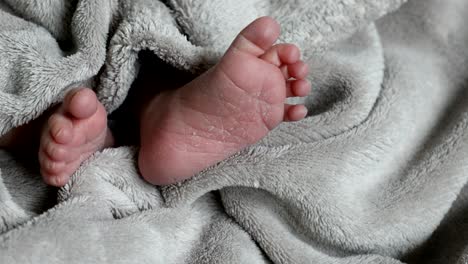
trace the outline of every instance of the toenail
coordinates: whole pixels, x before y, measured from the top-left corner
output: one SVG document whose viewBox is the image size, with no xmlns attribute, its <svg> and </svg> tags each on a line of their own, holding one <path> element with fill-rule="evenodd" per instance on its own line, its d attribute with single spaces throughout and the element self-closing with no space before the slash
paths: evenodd
<svg viewBox="0 0 468 264">
<path fill-rule="evenodd" d="M 293 58 L 295 59 L 293 60 L 299 60 L 301 55 L 300 56 L 300 51 L 296 46 L 291 44 L 291 47 L 289 52 L 290 52 L 289 56 Z"/>
<path fill-rule="evenodd" d="M 46 147 L 46 152 L 48 155 L 49 156 L 54 159 L 59 159 L 65 155 L 65 153 L 64 149 L 61 148 L 56 146 L 53 144 L 48 144 Z"/>
<path fill-rule="evenodd" d="M 65 177 L 57 175 L 53 177 L 52 178 L 52 182 L 53 182 L 55 186 L 61 186 L 65 185 L 63 183 L 63 178 Z"/>
<path fill-rule="evenodd" d="M 58 162 L 48 161 L 50 162 L 46 162 L 43 164 L 45 171 L 53 173 L 58 171 L 62 169 L 66 163 Z"/>
<path fill-rule="evenodd" d="M 63 131 L 64 129 L 63 128 L 59 128 L 56 132 L 54 136 L 55 137 L 57 138 L 61 136 L 62 134 L 63 136 Z"/>
<path fill-rule="evenodd" d="M 304 93 L 309 94 L 311 91 L 311 82 L 309 80 L 305 79 L 304 80 L 305 82 L 303 88 L 304 86 L 303 90 L 304 88 Z"/>
<path fill-rule="evenodd" d="M 300 119 L 301 119 L 307 116 L 308 110 L 305 106 L 303 107 L 301 107 L 298 112 L 298 113 L 300 117 Z"/>
<path fill-rule="evenodd" d="M 69 128 L 70 124 L 68 120 L 64 119 L 65 120 L 58 120 L 58 118 L 53 120 L 50 123 L 50 134 L 53 139 L 59 143 L 64 144 L 69 142 L 71 136 L 71 132 Z"/>
<path fill-rule="evenodd" d="M 84 89 L 77 89 L 74 91 L 72 91 L 70 96 L 69 99 L 71 101 L 80 93 L 82 93 L 80 92 Z"/>
<path fill-rule="evenodd" d="M 69 135 L 68 135 L 70 131 L 69 132 L 68 128 L 62 126 L 54 131 L 53 136 L 53 138 L 59 143 L 63 143 L 61 144 L 67 143 L 67 142 L 69 139 Z"/>
<path fill-rule="evenodd" d="M 48 161 L 49 162 L 44 162 L 43 165 L 43 167 L 46 172 L 50 172 L 54 170 L 54 165 L 53 167 L 52 162 Z"/>
<path fill-rule="evenodd" d="M 308 112 L 308 111 L 307 107 L 304 106 L 302 111 L 304 116 L 306 116 Z"/>
</svg>

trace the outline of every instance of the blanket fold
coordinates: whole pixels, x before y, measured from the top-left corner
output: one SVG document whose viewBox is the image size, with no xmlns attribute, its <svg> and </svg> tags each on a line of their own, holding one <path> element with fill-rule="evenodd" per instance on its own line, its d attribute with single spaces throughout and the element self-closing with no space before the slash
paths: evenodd
<svg viewBox="0 0 468 264">
<path fill-rule="evenodd" d="M 162 187 L 151 186 L 141 179 L 135 162 L 138 149 L 131 147 L 108 149 L 96 154 L 86 161 L 50 204 L 55 191 L 41 183 L 37 168 L 26 166 L 5 152 L 0 152 L 0 263 L 80 263 L 87 262 L 118 263 L 406 263 L 466 263 L 466 184 L 468 177 L 468 93 L 466 86 L 468 67 L 468 31 L 465 26 L 468 15 L 468 2 L 461 0 L 446 1 L 432 0 L 386 1 L 355 0 L 313 1 L 259 0 L 237 1 L 139 0 L 129 1 L 101 0 L 57 1 L 0 0 L 0 135 L 35 118 L 61 99 L 69 89 L 81 85 L 92 86 L 109 112 L 118 108 L 124 100 L 141 67 L 137 57 L 142 50 L 150 50 L 163 61 L 181 70 L 200 73 L 216 63 L 240 29 L 259 16 L 272 15 L 282 26 L 282 42 L 298 43 L 310 68 L 313 91 L 308 98 L 293 98 L 291 102 L 304 102 L 310 110 L 307 119 L 296 123 L 283 123 L 258 143 L 181 183 Z"/>
</svg>

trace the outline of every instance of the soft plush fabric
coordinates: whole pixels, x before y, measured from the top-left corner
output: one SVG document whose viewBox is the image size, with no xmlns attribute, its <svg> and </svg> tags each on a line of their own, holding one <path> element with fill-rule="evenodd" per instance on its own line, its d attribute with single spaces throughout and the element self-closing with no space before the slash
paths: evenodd
<svg viewBox="0 0 468 264">
<path fill-rule="evenodd" d="M 138 149 L 133 147 L 110 149 L 97 153 L 84 163 L 65 187 L 58 190 L 45 186 L 41 181 L 37 167 L 25 164 L 7 152 L 0 152 L 0 263 L 357 263 L 468 263 L 468 257 L 468 150 L 468 0 L 245 0 L 169 0 L 165 1 L 149 0 L 0 0 L 0 135 L 35 118 L 61 99 L 69 89 L 82 85 L 92 86 L 110 113 L 121 105 L 140 69 L 139 52 L 146 49 L 174 68 L 197 74 L 215 64 L 239 30 L 259 16 L 270 15 L 278 20 L 283 29 L 281 41 L 299 44 L 310 67 L 313 93 L 303 100 L 310 110 L 308 118 L 300 122 L 282 124 L 261 141 L 182 183 L 164 187 L 151 186 L 141 179 L 135 162 Z"/>
</svg>

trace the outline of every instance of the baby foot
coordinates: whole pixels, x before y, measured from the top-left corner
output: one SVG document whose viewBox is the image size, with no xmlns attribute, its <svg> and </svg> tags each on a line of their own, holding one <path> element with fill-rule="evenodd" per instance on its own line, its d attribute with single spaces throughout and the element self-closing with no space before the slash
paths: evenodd
<svg viewBox="0 0 468 264">
<path fill-rule="evenodd" d="M 152 184 L 161 185 L 171 184 L 186 179 L 248 146 L 257 142 L 283 121 L 295 121 L 303 119 L 308 111 L 304 105 L 285 105 L 285 97 L 309 95 L 310 83 L 305 80 L 308 73 L 308 66 L 301 61 L 299 49 L 291 44 L 283 44 L 273 45 L 279 36 L 280 26 L 271 18 L 263 17 L 253 22 L 239 34 L 218 64 L 196 79 L 179 89 L 162 93 L 151 101 L 141 115 L 141 147 L 139 157 L 139 167 L 143 177 Z"/>
<path fill-rule="evenodd" d="M 83 89 L 75 90 L 68 93 L 62 104 L 55 113 L 50 116 L 42 131 L 39 150 L 39 160 L 41 168 L 41 173 L 46 183 L 59 187 L 65 185 L 71 175 L 77 170 L 81 163 L 96 151 L 113 145 L 113 139 L 112 135 L 107 127 L 107 116 L 106 111 L 103 106 L 98 100 L 94 92 L 90 89 L 85 88 Z"/>
</svg>

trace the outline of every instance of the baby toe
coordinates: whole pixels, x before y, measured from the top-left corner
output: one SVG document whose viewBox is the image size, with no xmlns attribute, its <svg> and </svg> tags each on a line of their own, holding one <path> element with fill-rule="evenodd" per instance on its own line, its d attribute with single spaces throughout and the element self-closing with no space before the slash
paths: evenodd
<svg viewBox="0 0 468 264">
<path fill-rule="evenodd" d="M 71 120 L 62 114 L 58 113 L 54 113 L 56 114 L 51 115 L 48 121 L 48 126 L 50 134 L 53 140 L 60 144 L 67 144 L 71 142 L 73 138 L 73 125 L 71 121 Z"/>
<path fill-rule="evenodd" d="M 65 185 L 67 182 L 69 178 L 69 177 L 62 173 L 60 174 L 44 176 L 47 175 L 45 171 L 41 170 L 41 172 L 43 176 L 43 180 L 44 180 L 46 184 L 57 187 L 61 187 Z"/>
<path fill-rule="evenodd" d="M 311 90 L 311 82 L 305 79 L 300 79 L 302 80 L 291 80 L 287 81 L 287 97 L 304 97 L 310 94 Z"/>
<path fill-rule="evenodd" d="M 55 161 L 50 159 L 47 154 L 46 154 L 42 151 L 40 151 L 39 156 L 39 163 L 41 168 L 42 174 L 44 178 L 49 178 L 60 173 L 65 169 L 66 163 L 61 161 Z"/>
<path fill-rule="evenodd" d="M 304 79 L 307 77 L 309 69 L 308 65 L 302 61 L 299 61 L 295 63 L 287 66 L 288 74 L 290 78 L 294 78 L 298 80 L 300 79 Z"/>
<path fill-rule="evenodd" d="M 284 121 L 297 121 L 301 120 L 306 117 L 307 113 L 308 112 L 306 107 L 303 105 L 285 105 L 284 117 Z"/>
<path fill-rule="evenodd" d="M 78 158 L 77 152 L 70 149 L 71 147 L 64 145 L 54 143 L 56 142 L 49 141 L 51 142 L 44 143 L 42 144 L 42 148 L 44 152 L 51 160 L 55 161 L 59 161 L 68 162 Z"/>
<path fill-rule="evenodd" d="M 285 64 L 292 64 L 297 62 L 300 58 L 300 50 L 295 45 L 291 44 L 277 44 L 265 52 L 260 58 L 278 67 Z"/>
</svg>

